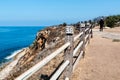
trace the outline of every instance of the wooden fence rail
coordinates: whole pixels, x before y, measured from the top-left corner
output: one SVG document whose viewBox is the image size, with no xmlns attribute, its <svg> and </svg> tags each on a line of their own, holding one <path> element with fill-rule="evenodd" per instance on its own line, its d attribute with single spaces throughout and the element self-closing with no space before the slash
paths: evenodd
<svg viewBox="0 0 120 80">
<path fill-rule="evenodd" d="M 71 76 L 71 75 L 80 59 L 81 59 L 82 55 L 84 58 L 85 54 L 85 47 L 86 47 L 89 42 L 90 44 L 90 38 L 94 37 L 93 36 L 92 29 L 92 25 L 83 26 L 81 25 L 80 29 L 80 33 L 75 37 L 73 39 L 74 31 L 72 26 L 67 26 L 66 31 L 66 37 L 65 39 L 66 43 L 51 54 L 38 63 L 22 74 L 15 79 L 16 80 L 26 80 L 36 72 L 43 67 L 54 58 L 63 51 L 64 51 L 64 61 L 61 65 L 53 75 L 50 79 L 50 80 L 54 80 L 58 79 L 58 78 L 64 71 L 64 78 L 65 80 L 69 80 Z M 74 42 L 77 40 L 79 40 L 79 42 L 74 50 Z M 77 57 L 77 58 L 75 57 L 76 55 Z"/>
</svg>

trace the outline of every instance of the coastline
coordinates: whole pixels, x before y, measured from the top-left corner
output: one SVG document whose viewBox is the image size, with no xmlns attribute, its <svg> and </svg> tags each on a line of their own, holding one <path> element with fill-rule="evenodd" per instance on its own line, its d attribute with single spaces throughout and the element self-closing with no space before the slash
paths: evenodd
<svg viewBox="0 0 120 80">
<path fill-rule="evenodd" d="M 22 26 L 18 27 L 19 26 L 14 26 L 8 27 L 10 26 L 3 27 L 5 26 L 0 26 L 0 39 L 1 37 L 0 41 L 0 45 L 1 43 L 0 48 L 0 55 L 1 53 L 0 58 L 0 66 L 9 61 L 11 61 L 10 57 L 11 59 L 15 54 L 17 50 L 21 50 L 23 48 L 27 47 L 32 44 L 36 36 L 36 33 L 41 30 L 45 28 L 44 26 L 35 27 L 33 26 L 25 26 L 27 27 Z"/>
<path fill-rule="evenodd" d="M 4 59 L 8 60 L 4 62 L 3 61 L 0 65 L 0 68 L 5 65 L 8 64 L 13 61 L 16 56 L 20 53 L 24 51 L 24 49 L 28 48 L 26 47 L 19 49 L 12 52 L 11 55 L 6 56 Z"/>
<path fill-rule="evenodd" d="M 6 57 L 4 58 L 8 60 L 14 58 L 18 53 L 22 52 L 24 48 L 17 50 L 11 53 L 13 54 L 9 55 Z"/>
<path fill-rule="evenodd" d="M 8 58 L 12 57 L 12 60 L 9 62 L 7 62 L 0 66 L 0 80 L 2 80 L 8 76 L 10 72 L 16 65 L 20 58 L 25 55 L 26 51 L 28 48 L 28 47 L 24 48 L 23 48 L 18 51 L 20 52 L 15 53 L 14 56 L 12 56 L 13 54 Z"/>
<path fill-rule="evenodd" d="M 11 73 L 12 71 L 16 66 L 16 64 L 17 66 L 19 62 L 22 57 L 26 55 L 24 54 L 28 54 L 27 53 L 30 49 L 29 50 L 30 45 L 33 44 L 34 39 L 33 41 L 32 39 L 32 42 L 33 43 L 29 43 L 30 44 L 26 47 L 25 45 L 24 47 L 20 49 L 16 49 L 16 50 L 12 52 L 8 55 L 5 57 L 4 58 L 6 61 L 3 63 L 1 63 L 0 68 L 0 80 L 4 80 L 6 78 L 10 75 L 10 71 Z M 37 27 L 39 28 L 35 28 L 34 32 L 32 28 L 29 29 L 31 32 L 32 30 L 31 34 L 30 33 L 29 31 L 26 32 L 27 34 L 33 35 L 36 35 L 36 30 L 38 32 L 39 32 L 44 29 L 46 28 L 44 27 Z M 27 35 L 28 37 L 28 41 L 29 39 L 30 41 L 31 37 L 29 37 L 29 35 Z M 26 33 L 24 31 L 27 31 L 25 30 L 23 30 L 23 32 Z M 35 39 L 36 36 L 33 38 Z M 23 27 L 21 30 L 23 29 L 24 29 Z M 23 34 L 18 34 L 21 35 Z M 25 28 L 26 29 L 28 28 Z M 24 45 L 24 42 L 23 43 Z"/>
</svg>

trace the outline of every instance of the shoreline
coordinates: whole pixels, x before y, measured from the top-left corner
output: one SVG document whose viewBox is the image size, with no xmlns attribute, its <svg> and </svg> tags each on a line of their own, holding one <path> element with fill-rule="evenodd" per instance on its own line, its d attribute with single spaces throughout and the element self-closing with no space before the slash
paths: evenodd
<svg viewBox="0 0 120 80">
<path fill-rule="evenodd" d="M 14 56 L 10 62 L 7 62 L 0 66 L 0 80 L 2 80 L 8 76 L 10 72 L 14 67 L 14 65 L 15 67 L 21 57 L 25 55 L 25 53 L 28 48 L 27 46 L 26 48 L 19 49 L 21 50 L 21 51 L 17 53 L 16 52 L 16 56 L 15 54 Z"/>
<path fill-rule="evenodd" d="M 0 43 L 1 43 L 0 50 L 1 55 L 0 56 L 0 66 L 9 61 L 10 61 L 10 57 L 11 59 L 14 55 L 12 54 L 16 53 L 17 50 L 21 50 L 23 48 L 27 47 L 32 44 L 36 36 L 36 33 L 40 30 L 44 29 L 46 27 L 44 26 L 40 26 L 36 27 L 32 26 L 26 26 L 28 27 L 23 26 L 17 27 L 19 26 L 11 26 L 11 28 L 7 26 L 6 27 L 2 26 L 0 26 L 0 35 L 1 33 L 0 38 L 1 36 Z M 19 32 L 20 31 L 22 32 Z"/>
<path fill-rule="evenodd" d="M 20 53 L 25 49 L 28 47 L 23 47 L 23 48 L 16 50 L 12 52 L 10 52 L 12 53 L 4 58 L 5 60 L 5 62 L 1 62 L 0 65 L 0 69 L 1 67 L 1 66 L 5 65 L 13 61 L 15 56 L 16 56 Z"/>
<path fill-rule="evenodd" d="M 5 80 L 3 79 L 7 78 L 7 76 L 9 76 L 11 71 L 14 70 L 15 67 L 19 62 L 22 57 L 26 55 L 25 54 L 29 51 L 29 48 L 31 44 L 29 46 L 21 48 L 21 49 L 16 50 L 12 52 L 11 53 L 11 54 L 4 57 L 4 58 L 6 61 L 6 62 L 0 65 L 0 80 Z M 46 28 L 40 28 L 39 31 L 36 32 L 38 32 Z M 32 43 L 33 45 L 33 41 L 34 41 L 33 39 Z M 9 61 L 9 62 L 8 63 L 8 61 Z"/>
<path fill-rule="evenodd" d="M 19 53 L 22 51 L 23 51 L 24 48 L 22 48 L 17 50 L 16 50 L 11 53 L 11 55 L 9 55 L 3 59 L 9 60 L 13 58 Z"/>
</svg>

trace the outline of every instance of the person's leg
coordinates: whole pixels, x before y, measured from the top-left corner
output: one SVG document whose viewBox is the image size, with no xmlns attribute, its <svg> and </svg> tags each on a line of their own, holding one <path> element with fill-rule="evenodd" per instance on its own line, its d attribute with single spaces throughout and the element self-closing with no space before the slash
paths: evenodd
<svg viewBox="0 0 120 80">
<path fill-rule="evenodd" d="M 103 26 L 102 29 L 101 31 L 103 31 Z"/>
<path fill-rule="evenodd" d="M 102 25 L 101 31 L 103 31 L 103 27 Z"/>
<path fill-rule="evenodd" d="M 102 27 L 100 25 L 100 31 L 102 31 Z"/>
</svg>

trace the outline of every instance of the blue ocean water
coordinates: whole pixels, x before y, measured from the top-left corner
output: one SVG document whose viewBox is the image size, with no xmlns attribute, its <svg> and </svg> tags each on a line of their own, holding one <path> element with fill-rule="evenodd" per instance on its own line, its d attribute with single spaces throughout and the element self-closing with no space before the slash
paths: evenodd
<svg viewBox="0 0 120 80">
<path fill-rule="evenodd" d="M 25 27 L 21 26 L 23 27 L 17 27 L 13 26 L 15 27 L 0 27 L 0 65 L 2 62 L 6 62 L 8 60 L 5 58 L 13 54 L 14 52 L 15 54 L 15 51 L 19 50 L 25 47 L 28 47 L 34 40 L 38 31 L 44 29 L 45 27 L 40 26 L 42 27 L 33 27 L 35 26 L 31 27 L 32 26 L 28 27 L 30 26 Z"/>
</svg>

